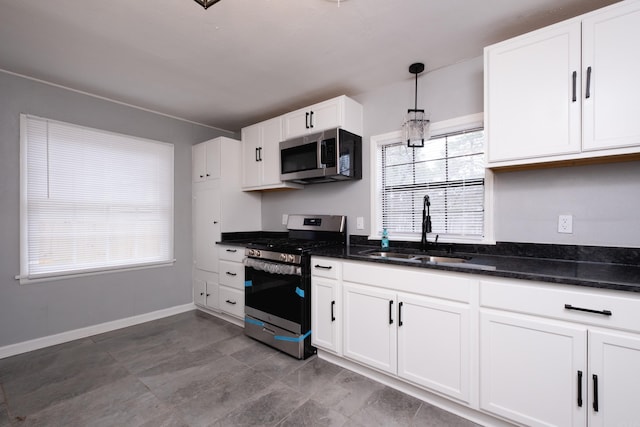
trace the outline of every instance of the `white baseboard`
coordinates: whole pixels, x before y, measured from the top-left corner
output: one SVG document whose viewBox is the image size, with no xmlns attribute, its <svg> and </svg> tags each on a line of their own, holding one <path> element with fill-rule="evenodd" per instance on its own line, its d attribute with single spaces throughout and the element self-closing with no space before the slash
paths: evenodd
<svg viewBox="0 0 640 427">
<path fill-rule="evenodd" d="M 130 317 L 116 320 L 56 334 L 5 346 L 0 348 L 0 359 L 59 344 L 126 327 L 166 317 L 196 309 L 196 306 L 192 303 L 181 305 L 168 308 Z"/>
</svg>

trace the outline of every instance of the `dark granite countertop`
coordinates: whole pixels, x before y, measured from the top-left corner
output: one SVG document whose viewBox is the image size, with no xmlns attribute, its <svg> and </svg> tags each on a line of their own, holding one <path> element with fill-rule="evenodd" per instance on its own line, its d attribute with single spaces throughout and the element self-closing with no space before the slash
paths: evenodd
<svg viewBox="0 0 640 427">
<path fill-rule="evenodd" d="M 369 240 L 364 236 L 351 235 L 349 246 L 313 249 L 313 255 L 383 264 L 459 272 L 471 274 L 548 282 L 640 293 L 640 248 L 621 248 L 563 245 L 499 242 L 495 245 L 440 245 L 434 253 L 455 257 L 463 257 L 467 261 L 463 263 L 434 263 L 393 259 L 371 258 L 361 255 L 360 252 L 380 249 L 379 241 Z M 223 233 L 221 245 L 243 246 L 256 238 L 285 237 L 287 233 L 277 232 L 249 232 L 245 233 Z M 394 242 L 389 250 L 395 252 L 420 253 L 417 242 Z"/>
<path fill-rule="evenodd" d="M 640 292 L 640 266 L 636 265 L 606 262 L 595 262 L 580 260 L 572 260 L 518 256 L 501 255 L 473 252 L 466 252 L 454 251 L 445 255 L 456 257 L 461 257 L 467 259 L 465 263 L 432 263 L 421 261 L 409 261 L 397 259 L 371 258 L 360 253 L 364 251 L 377 250 L 376 246 L 352 245 L 345 248 L 322 248 L 313 251 L 313 255 L 383 264 L 459 272 L 471 274 L 493 276 L 599 288 L 636 292 Z M 409 252 L 416 253 L 415 249 L 399 248 L 390 248 L 395 252 Z M 441 252 L 431 252 L 435 255 L 444 254 Z"/>
</svg>

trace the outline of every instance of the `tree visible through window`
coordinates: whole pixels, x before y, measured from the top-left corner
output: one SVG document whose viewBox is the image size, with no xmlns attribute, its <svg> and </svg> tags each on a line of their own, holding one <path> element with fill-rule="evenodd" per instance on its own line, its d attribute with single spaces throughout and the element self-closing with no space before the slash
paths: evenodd
<svg viewBox="0 0 640 427">
<path fill-rule="evenodd" d="M 424 196 L 428 195 L 430 199 L 433 234 L 439 234 L 441 238 L 445 236 L 476 238 L 483 238 L 485 169 L 484 164 L 484 133 L 481 128 L 432 138 L 421 148 L 410 148 L 400 141 L 380 145 L 377 149 L 377 175 L 378 201 L 381 215 L 379 227 L 388 229 L 390 233 L 398 235 L 421 234 L 422 214 Z"/>
</svg>

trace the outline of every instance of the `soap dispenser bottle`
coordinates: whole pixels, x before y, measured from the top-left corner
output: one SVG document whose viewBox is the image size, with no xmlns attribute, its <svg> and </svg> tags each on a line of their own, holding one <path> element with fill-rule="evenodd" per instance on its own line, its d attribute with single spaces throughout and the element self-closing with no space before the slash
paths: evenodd
<svg viewBox="0 0 640 427">
<path fill-rule="evenodd" d="M 384 229 L 383 230 L 381 240 L 381 248 L 384 250 L 389 249 L 389 241 L 388 232 L 386 228 Z"/>
</svg>

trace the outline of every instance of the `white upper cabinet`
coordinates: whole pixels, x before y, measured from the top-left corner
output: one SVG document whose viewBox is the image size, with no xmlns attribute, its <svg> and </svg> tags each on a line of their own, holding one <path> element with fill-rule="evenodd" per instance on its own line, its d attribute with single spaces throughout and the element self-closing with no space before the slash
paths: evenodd
<svg viewBox="0 0 640 427">
<path fill-rule="evenodd" d="M 580 152 L 580 121 L 581 105 L 577 78 L 580 70 L 580 22 L 568 24 L 537 32 L 488 48 L 485 54 L 486 84 L 485 93 L 487 105 L 485 123 L 488 136 L 488 161 L 492 162 Z M 574 72 L 576 78 L 574 99 L 573 80 Z"/>
<path fill-rule="evenodd" d="M 333 128 L 342 128 L 354 134 L 361 135 L 363 130 L 362 106 L 350 98 L 344 96 L 340 96 L 329 100 L 285 114 L 283 119 L 284 131 L 283 140 L 318 132 Z"/>
<path fill-rule="evenodd" d="M 213 139 L 193 146 L 192 151 L 192 178 L 193 182 L 201 182 L 207 180 L 216 179 L 220 179 L 221 164 L 220 162 L 221 146 L 219 139 Z"/>
<path fill-rule="evenodd" d="M 241 132 L 242 136 L 242 188 L 246 191 L 285 188 L 302 188 L 302 185 L 280 182 L 280 159 L 279 144 L 282 139 L 282 117 L 277 117 L 243 128 Z"/>
<path fill-rule="evenodd" d="M 603 9 L 485 48 L 485 127 L 487 134 L 487 167 L 511 166 L 640 153 L 640 122 L 637 118 L 640 111 L 640 80 L 636 77 L 640 72 L 640 56 L 635 54 L 637 41 L 640 37 L 640 2 L 624 1 Z"/>
<path fill-rule="evenodd" d="M 640 2 L 630 2 L 620 7 L 589 16 L 582 22 L 583 36 L 582 58 L 584 88 L 589 82 L 589 92 L 583 96 L 583 110 L 584 124 L 583 129 L 583 150 L 597 150 L 640 145 L 640 103 L 640 55 L 638 51 L 640 39 Z"/>
</svg>

